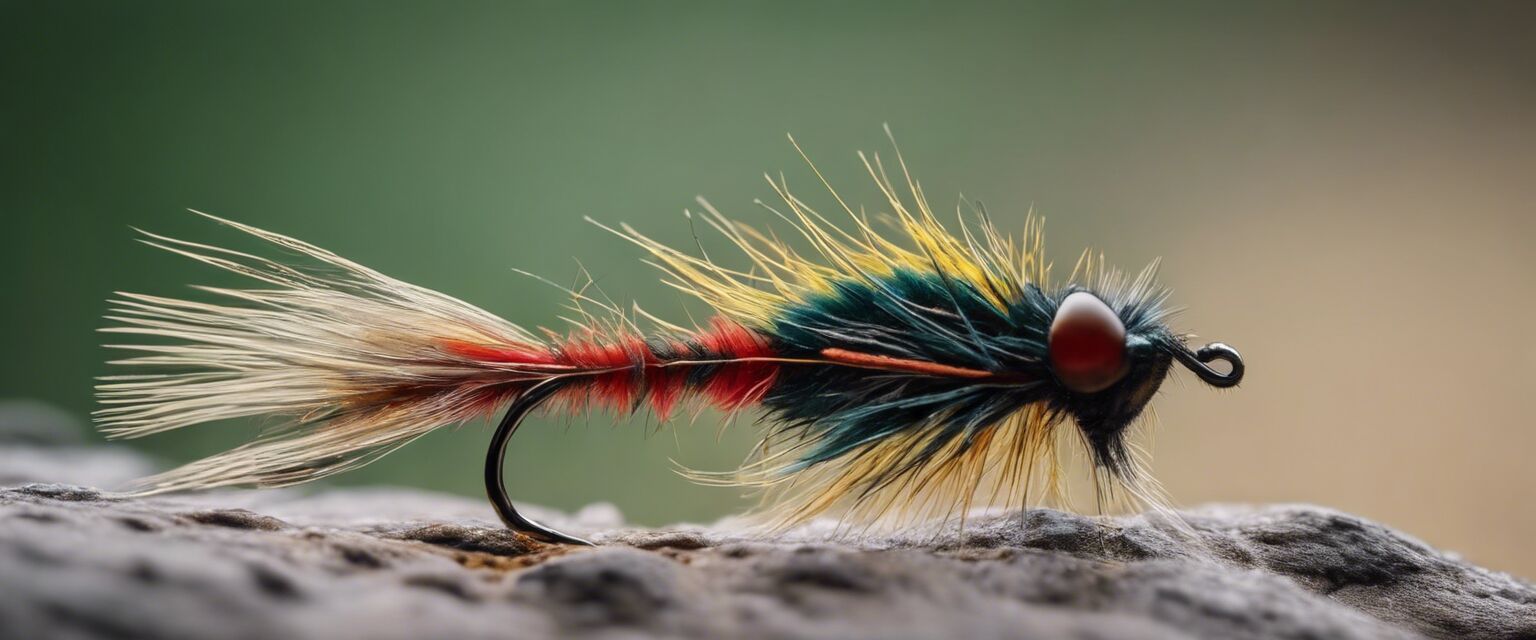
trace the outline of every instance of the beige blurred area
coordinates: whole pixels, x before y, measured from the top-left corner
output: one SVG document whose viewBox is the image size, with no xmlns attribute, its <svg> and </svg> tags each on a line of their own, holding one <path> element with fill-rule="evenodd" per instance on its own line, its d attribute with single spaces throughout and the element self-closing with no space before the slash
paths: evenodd
<svg viewBox="0 0 1536 640">
<path fill-rule="evenodd" d="M 1182 246 L 1203 256 L 1201 269 L 1170 265 L 1167 278 L 1206 303 L 1185 315 L 1181 324 L 1241 346 L 1251 371 L 1241 390 L 1215 398 L 1200 388 L 1167 393 L 1158 408 L 1164 426 L 1156 441 L 1156 470 L 1184 504 L 1212 501 L 1317 502 L 1384 521 L 1476 560 L 1530 575 L 1536 572 L 1536 482 L 1536 425 L 1529 397 L 1536 386 L 1536 343 L 1530 339 L 1531 319 L 1536 312 L 1536 229 L 1531 169 L 1536 166 L 1529 114 L 1489 114 L 1471 130 L 1394 139 L 1384 131 L 1371 149 L 1345 148 L 1322 159 L 1289 149 L 1290 167 L 1269 175 L 1287 188 L 1255 184 L 1228 194 L 1195 196 L 1186 204 L 1215 217 L 1230 206 L 1248 209 L 1241 219 L 1191 232 Z M 1373 129 L 1368 118 L 1345 141 Z M 1361 211 L 1383 212 L 1377 219 L 1361 219 Z"/>
<path fill-rule="evenodd" d="M 1237 392 L 1216 394 L 1187 383 L 1162 395 L 1157 410 L 1163 425 L 1156 439 L 1156 471 L 1180 502 L 1313 502 L 1378 519 L 1483 564 L 1536 576 L 1536 419 L 1531 398 L 1536 386 L 1536 341 L 1530 338 L 1536 303 L 1536 71 L 1531 47 L 1477 61 L 1448 59 L 1426 40 L 1399 41 L 1374 54 L 1394 65 L 1353 67 L 1348 53 L 1384 45 L 1342 37 L 1317 41 L 1317 83 L 1341 82 L 1325 100 L 1313 98 L 1293 107 L 1328 117 L 1262 125 L 1216 120 L 1197 135 L 1206 139 L 1245 139 L 1251 145 L 1192 147 L 1162 163 L 1120 159 L 1121 190 L 1145 193 L 1198 174 L 1205 187 L 1162 196 L 1151 206 L 1168 216 L 1129 235 L 1167 255 L 1165 277 L 1190 307 L 1178 325 L 1241 347 L 1250 374 Z"/>
<path fill-rule="evenodd" d="M 936 208 L 951 210 L 961 194 L 983 201 L 1001 229 L 1020 230 L 1030 208 L 1046 218 L 1047 249 L 1060 267 L 1091 246 L 1130 270 L 1162 257 L 1162 281 L 1174 289 L 1175 328 L 1240 348 L 1249 369 L 1241 388 L 1216 392 L 1179 373 L 1157 397 L 1153 468 L 1178 504 L 1310 502 L 1372 518 L 1490 568 L 1536 578 L 1536 250 L 1536 11 L 1531 3 L 879 3 L 453 5 L 337 2 L 318 5 L 30 4 L 0 32 L 6 85 L 0 203 L 12 239 L 0 258 L 6 362 L 0 373 L 0 395 L 41 398 L 81 415 L 92 409 L 91 376 L 107 373 L 95 328 L 111 290 L 182 295 L 185 283 L 228 282 L 132 243 L 129 224 L 205 243 L 230 238 L 182 211 L 192 206 L 309 240 L 400 278 L 462 297 L 521 324 L 559 326 L 561 292 L 510 272 L 512 266 L 571 283 L 584 265 L 607 294 L 677 322 L 703 311 L 659 284 L 637 250 L 582 221 L 627 222 L 672 245 L 693 246 L 682 212 L 697 194 L 756 227 L 775 224 L 752 200 L 773 197 L 760 174 L 782 171 L 808 201 L 833 209 L 782 135 L 791 132 L 852 201 L 878 205 L 853 151 L 886 149 L 880 125 L 889 121 Z M 750 505 L 738 491 L 692 485 L 672 473 L 673 463 L 727 470 L 747 453 L 759 428 L 747 414 L 717 437 L 717 415 L 703 414 L 695 424 L 660 430 L 646 418 L 536 419 L 517 436 L 509 470 L 516 498 L 563 508 L 609 500 L 641 524 L 710 520 Z M 409 485 L 476 495 L 487 430 L 473 426 L 435 434 L 336 482 Z M 171 461 L 191 460 L 250 438 L 254 425 L 214 425 L 134 443 Z"/>
</svg>

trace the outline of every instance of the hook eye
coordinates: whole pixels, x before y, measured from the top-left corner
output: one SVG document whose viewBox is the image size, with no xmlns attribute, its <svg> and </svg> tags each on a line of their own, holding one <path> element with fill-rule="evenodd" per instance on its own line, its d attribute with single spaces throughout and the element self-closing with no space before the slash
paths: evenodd
<svg viewBox="0 0 1536 640">
<path fill-rule="evenodd" d="M 503 461 L 508 442 L 517 429 L 522 419 L 558 391 L 562 383 L 557 379 L 550 379 L 536 384 L 520 395 L 507 410 L 496 431 L 489 446 L 485 468 L 485 483 L 488 496 L 500 519 L 510 529 L 546 543 L 595 546 L 592 542 L 559 531 L 541 524 L 519 513 L 511 501 L 504 484 Z"/>
<path fill-rule="evenodd" d="M 1181 345 L 1172 350 L 1172 355 L 1182 364 L 1209 385 L 1220 388 L 1227 388 L 1235 386 L 1242 380 L 1245 370 L 1244 362 L 1237 350 L 1223 343 L 1215 342 L 1206 345 L 1193 353 L 1185 346 Z M 1207 364 L 1219 359 L 1229 364 L 1229 370 L 1225 374 L 1212 368 Z"/>
</svg>

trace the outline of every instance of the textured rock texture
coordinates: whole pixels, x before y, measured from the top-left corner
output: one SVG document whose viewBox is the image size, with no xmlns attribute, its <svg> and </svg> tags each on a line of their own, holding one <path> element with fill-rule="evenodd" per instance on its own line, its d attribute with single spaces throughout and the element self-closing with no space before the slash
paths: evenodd
<svg viewBox="0 0 1536 640">
<path fill-rule="evenodd" d="M 26 460 L 0 470 L 1 483 L 30 482 L 0 489 L 0 637 L 11 638 L 781 638 L 1536 638 L 1536 587 L 1509 576 L 1467 565 L 1400 533 L 1346 514 L 1307 506 L 1214 507 L 1189 513 L 1190 534 L 1142 517 L 1090 518 L 1044 510 L 980 517 L 959 534 L 930 532 L 860 540 L 834 540 L 816 527 L 767 540 L 719 527 L 656 531 L 625 528 L 612 508 L 593 507 L 573 516 L 535 512 L 535 516 L 599 540 L 596 550 L 544 546 L 500 529 L 483 503 L 458 497 L 399 490 L 228 493 L 146 500 L 121 500 L 78 485 L 116 482 L 152 466 L 129 453 L 8 427 L 8 406 L 0 406 L 0 461 Z M 82 455 L 103 464 L 83 471 Z"/>
</svg>

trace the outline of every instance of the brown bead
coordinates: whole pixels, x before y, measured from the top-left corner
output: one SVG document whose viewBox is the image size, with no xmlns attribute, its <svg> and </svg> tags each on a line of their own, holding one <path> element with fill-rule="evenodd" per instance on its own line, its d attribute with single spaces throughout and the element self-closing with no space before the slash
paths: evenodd
<svg viewBox="0 0 1536 640">
<path fill-rule="evenodd" d="M 1126 374 L 1126 331 L 1123 323 L 1111 308 L 1099 298 L 1087 292 L 1075 292 L 1066 297 L 1058 309 L 1050 328 L 1048 348 L 1051 365 L 1056 376 L 1067 388 L 1080 393 L 1093 393 L 1110 387 Z"/>
</svg>

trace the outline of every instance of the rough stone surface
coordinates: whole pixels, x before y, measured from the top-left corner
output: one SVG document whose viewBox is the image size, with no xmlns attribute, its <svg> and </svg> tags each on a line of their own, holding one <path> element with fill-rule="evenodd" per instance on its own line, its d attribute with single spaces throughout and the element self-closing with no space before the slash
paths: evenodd
<svg viewBox="0 0 1536 640">
<path fill-rule="evenodd" d="M 1469 565 L 1388 528 L 1342 513 L 1309 506 L 1211 507 L 1187 513 L 1188 530 L 1143 517 L 1091 518 L 1047 510 L 981 516 L 964 529 L 849 540 L 817 526 L 769 539 L 722 526 L 648 530 L 626 528 L 615 509 L 598 505 L 571 516 L 535 510 L 534 516 L 600 541 L 598 549 L 552 547 L 506 532 L 480 501 L 416 491 L 368 489 L 220 493 L 144 500 L 121 499 L 82 486 L 78 469 L 59 451 L 121 459 L 124 471 L 151 466 L 123 451 L 59 439 L 8 443 L 0 436 L 0 460 L 31 458 L 33 465 L 5 477 L 31 483 L 0 489 L 0 638 L 780 638 L 1536 638 L 1536 588 L 1518 579 Z"/>
</svg>

